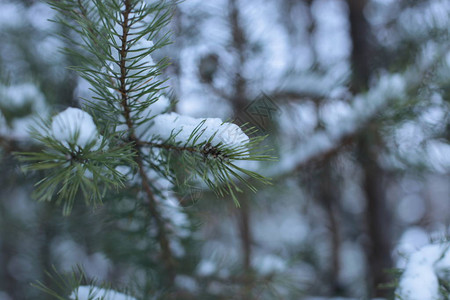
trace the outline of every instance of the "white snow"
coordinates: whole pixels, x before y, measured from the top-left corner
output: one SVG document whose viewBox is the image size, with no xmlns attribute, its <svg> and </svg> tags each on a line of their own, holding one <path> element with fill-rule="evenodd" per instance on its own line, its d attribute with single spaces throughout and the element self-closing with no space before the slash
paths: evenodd
<svg viewBox="0 0 450 300">
<path fill-rule="evenodd" d="M 1 4 L 0 2 L 0 25 L 2 28 L 11 28 L 18 27 L 24 24 L 23 20 L 24 20 L 23 16 L 24 6 L 19 3 L 2 2 Z"/>
<path fill-rule="evenodd" d="M 70 299 L 75 300 L 136 300 L 134 297 L 108 289 L 99 288 L 94 286 L 80 286 L 74 290 L 70 295 Z"/>
<path fill-rule="evenodd" d="M 170 246 L 174 255 L 177 257 L 181 257 L 185 255 L 185 250 L 183 244 L 181 243 L 181 239 L 191 235 L 190 226 L 190 222 L 184 209 L 180 204 L 173 190 L 173 185 L 169 180 L 153 170 L 150 170 L 146 173 L 160 193 L 155 195 L 157 201 L 160 207 L 161 213 L 166 222 L 166 228 L 169 232 Z"/>
<path fill-rule="evenodd" d="M 170 101 L 165 95 L 159 95 L 158 100 L 147 107 L 143 110 L 139 112 L 132 111 L 132 117 L 137 119 L 137 122 L 144 121 L 160 114 L 166 111 L 170 106 Z M 149 126 L 148 122 L 144 122 L 141 124 L 137 124 L 136 129 L 136 134 L 143 139 L 148 139 L 148 132 Z"/>
<path fill-rule="evenodd" d="M 19 108 L 29 104 L 33 109 L 39 110 L 44 108 L 44 99 L 41 93 L 38 88 L 35 84 L 26 82 L 27 83 L 14 84 L 16 85 L 2 86 L 0 87 L 2 95 L 2 99 L 1 100 L 2 104 L 11 106 L 14 108 Z"/>
<path fill-rule="evenodd" d="M 289 92 L 291 91 L 295 93 L 319 97 L 325 97 L 329 96 L 332 91 L 341 86 L 343 79 L 345 79 L 347 70 L 341 67 L 336 67 L 324 75 L 308 72 L 301 73 L 295 74 L 286 79 L 286 80 L 283 84 L 283 89 Z"/>
<path fill-rule="evenodd" d="M 12 299 L 6 292 L 0 291 L 0 300 L 12 300 Z"/>
<path fill-rule="evenodd" d="M 148 117 L 160 114 L 167 110 L 171 104 L 169 99 L 165 96 L 164 95 L 160 95 L 157 101 L 152 104 L 147 108 L 148 110 L 143 113 L 148 112 L 147 118 Z"/>
<path fill-rule="evenodd" d="M 435 263 L 435 270 L 438 277 L 450 281 L 450 243 L 448 243 L 448 246 L 442 257 Z"/>
<path fill-rule="evenodd" d="M 31 5 L 26 11 L 26 18 L 31 25 L 37 30 L 45 32 L 46 31 L 50 31 L 56 27 L 56 23 L 48 21 L 55 18 L 56 11 L 51 8 L 47 3 L 43 2 L 36 2 Z"/>
<path fill-rule="evenodd" d="M 420 219 L 424 216 L 426 212 L 426 208 L 424 199 L 417 194 L 410 194 L 402 198 L 398 204 L 397 209 L 397 213 L 400 218 L 405 222 L 409 224 L 414 224 L 420 221 Z"/>
<path fill-rule="evenodd" d="M 426 245 L 428 245 L 430 241 L 430 234 L 421 227 L 417 226 L 412 226 L 407 229 L 401 236 L 399 240 L 398 244 L 395 248 L 394 252 L 394 256 L 396 260 L 396 268 L 405 268 L 407 263 L 407 259 L 410 255 Z"/>
<path fill-rule="evenodd" d="M 54 36 L 49 35 L 41 39 L 35 44 L 36 50 L 36 55 L 43 61 L 49 64 L 53 69 L 55 64 L 63 64 L 65 58 L 62 54 L 60 50 L 64 47 L 64 42 Z M 57 74 L 57 69 L 53 71 Z M 59 79 L 64 79 L 60 77 Z"/>
<path fill-rule="evenodd" d="M 8 127 L 6 123 L 1 125 L 0 134 L 7 135 L 15 138 L 24 139 L 29 137 L 29 129 L 34 123 L 33 118 L 39 116 L 44 118 L 48 112 L 44 97 L 37 86 L 32 83 L 27 82 L 8 86 L 0 85 L 0 106 L 1 106 L 12 111 L 29 110 L 29 114 L 14 118 Z"/>
<path fill-rule="evenodd" d="M 316 49 L 319 61 L 326 66 L 341 62 L 349 57 L 351 50 L 351 40 L 349 34 L 349 21 L 347 15 L 347 8 L 344 1 L 317 0 L 312 3 L 311 10 L 316 23 L 316 26 L 313 37 L 313 41 Z"/>
<path fill-rule="evenodd" d="M 199 264 L 196 271 L 198 275 L 203 276 L 209 276 L 216 272 L 217 271 L 217 267 L 216 265 L 213 261 L 204 259 Z"/>
<path fill-rule="evenodd" d="M 426 151 L 427 149 L 426 155 L 430 165 L 438 172 L 445 174 L 449 173 L 450 167 L 450 145 L 444 141 L 436 140 L 431 140 L 426 143 Z"/>
<path fill-rule="evenodd" d="M 191 292 L 195 292 L 198 290 L 199 286 L 196 280 L 193 278 L 189 276 L 185 275 L 177 275 L 175 279 L 175 282 L 176 286 L 180 288 Z"/>
<path fill-rule="evenodd" d="M 157 137 L 163 140 L 168 140 L 174 133 L 176 135 L 173 141 L 183 143 L 193 143 L 192 138 L 189 142 L 189 138 L 192 132 L 203 122 L 199 134 L 201 133 L 201 137 L 196 142 L 197 145 L 208 141 L 210 137 L 214 136 L 211 143 L 214 147 L 221 143 L 226 147 L 232 148 L 245 146 L 249 141 L 248 136 L 236 124 L 224 122 L 218 118 L 213 118 L 199 119 L 180 115 L 176 113 L 169 113 L 156 116 L 153 120 L 155 124 L 148 130 L 147 134 Z"/>
<path fill-rule="evenodd" d="M 53 117 L 51 125 L 51 133 L 53 137 L 67 147 L 70 147 L 70 144 L 83 148 L 98 139 L 99 135 L 95 124 L 92 117 L 87 113 L 82 110 L 77 108 L 70 107 Z"/>
<path fill-rule="evenodd" d="M 188 229 L 190 223 L 186 215 L 175 196 L 171 192 L 171 197 L 167 197 L 163 203 L 163 216 L 171 220 L 172 224 L 178 229 L 177 232 L 180 237 L 187 237 L 190 233 Z"/>
<path fill-rule="evenodd" d="M 306 221 L 300 217 L 301 215 L 297 208 L 290 206 L 274 209 L 265 214 L 260 214 L 258 225 L 253 228 L 255 240 L 262 244 L 267 248 L 273 251 L 281 251 L 281 245 L 295 246 L 301 244 L 306 238 L 311 229 Z M 280 201 L 282 200 L 278 199 L 276 200 Z"/>
<path fill-rule="evenodd" d="M 340 115 L 338 119 L 332 120 L 327 120 L 329 124 L 324 130 L 319 130 L 306 139 L 302 144 L 296 145 L 295 149 L 281 154 L 279 163 L 268 169 L 264 175 L 272 177 L 291 172 L 299 165 L 332 150 L 346 137 L 357 132 L 361 128 L 373 117 L 393 101 L 403 101 L 405 97 L 406 84 L 407 80 L 400 74 L 387 74 L 380 76 L 378 81 L 370 90 L 366 95 L 356 95 L 353 102 L 350 106 L 342 104 L 336 101 L 334 104 L 339 107 Z M 407 75 L 411 75 L 410 81 L 414 81 L 417 76 L 410 71 Z M 334 125 L 339 123 L 339 126 Z"/>
<path fill-rule="evenodd" d="M 358 300 L 362 298 L 357 299 L 357 298 L 338 297 L 318 297 L 313 296 L 309 297 L 303 299 L 305 300 Z M 374 298 L 370 300 L 385 300 L 387 299 L 381 298 Z"/>
<path fill-rule="evenodd" d="M 86 256 L 80 264 L 82 265 L 85 272 L 87 276 L 91 278 L 95 278 L 98 280 L 108 280 L 108 275 L 111 271 L 112 263 L 104 253 L 100 252 L 96 252 Z"/>
<path fill-rule="evenodd" d="M 437 0 L 433 1 L 427 1 L 422 3 L 424 4 L 405 9 L 401 12 L 398 18 L 399 24 L 404 33 L 416 38 L 416 39 L 437 28 L 442 30 L 448 28 L 450 6 L 448 1 L 444 0 Z"/>
<path fill-rule="evenodd" d="M 425 300 L 440 300 L 438 276 L 443 276 L 444 271 L 445 269 L 450 270 L 450 243 L 444 243 L 442 244 L 432 244 L 425 246 L 410 256 L 408 263 L 400 280 L 399 285 L 396 291 L 396 299 L 401 300 Z"/>
<path fill-rule="evenodd" d="M 358 281 L 358 284 L 363 277 L 364 279 L 365 269 L 365 260 L 366 260 L 363 249 L 359 243 L 347 240 L 342 242 L 340 246 L 339 257 L 340 264 L 342 267 L 339 271 L 339 282 L 347 285 L 351 287 L 352 291 L 357 292 L 355 291 L 364 292 L 358 288 L 360 287 L 354 286 Z"/>
<path fill-rule="evenodd" d="M 143 54 L 155 45 L 154 44 L 153 42 L 149 40 L 141 39 L 130 49 L 132 54 L 132 59 L 139 56 Z M 145 66 L 150 67 L 155 65 L 155 63 L 151 56 L 152 55 L 146 54 L 148 55 L 143 56 L 141 60 L 141 63 L 145 64 Z"/>
<path fill-rule="evenodd" d="M 8 131 L 7 132 L 7 127 L 6 120 L 1 111 L 0 109 L 0 134 L 5 135 L 7 135 Z"/>
<path fill-rule="evenodd" d="M 277 255 L 271 254 L 267 254 L 265 255 L 257 255 L 254 259 L 252 263 L 253 267 L 255 268 L 257 272 L 264 276 L 285 271 L 287 267 L 286 265 L 286 261 L 279 256 Z"/>
<path fill-rule="evenodd" d="M 167 178 L 163 177 L 155 171 L 151 170 L 147 173 L 155 187 L 161 192 L 155 196 L 161 205 L 163 217 L 171 221 L 176 230 L 177 235 L 181 237 L 187 237 L 190 233 L 188 229 L 190 225 L 188 218 L 180 204 L 173 190 L 174 186 Z"/>
<path fill-rule="evenodd" d="M 155 67 L 155 63 L 152 57 L 148 52 L 154 45 L 153 41 L 148 40 L 144 37 L 141 37 L 137 42 L 128 44 L 129 49 L 126 62 L 127 74 L 130 83 L 136 80 L 140 80 L 147 79 L 148 75 L 148 71 Z M 112 59 L 109 64 L 109 72 L 112 78 L 118 78 L 121 72 L 120 67 L 116 62 L 120 60 L 120 51 L 122 44 L 120 37 L 123 33 L 123 29 L 120 24 L 116 24 L 115 27 L 116 34 L 111 42 L 115 45 L 110 47 Z M 138 35 L 140 30 L 147 25 L 145 24 L 146 20 L 141 20 L 132 26 L 129 30 L 129 35 Z M 135 94 L 130 90 L 129 95 L 133 96 Z M 133 19 L 133 14 L 129 17 Z M 117 82 L 117 86 L 119 86 L 119 82 Z M 136 77 L 133 79 L 130 77 Z"/>
</svg>

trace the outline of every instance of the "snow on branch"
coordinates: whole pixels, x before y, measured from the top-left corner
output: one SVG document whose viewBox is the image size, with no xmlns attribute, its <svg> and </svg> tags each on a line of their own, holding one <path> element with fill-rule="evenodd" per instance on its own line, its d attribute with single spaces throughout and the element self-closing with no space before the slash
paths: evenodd
<svg viewBox="0 0 450 300">
<path fill-rule="evenodd" d="M 77 195 L 82 193 L 87 203 L 100 204 L 106 189 L 123 187 L 126 177 L 115 169 L 118 165 L 134 166 L 133 154 L 130 144 L 120 144 L 110 148 L 109 143 L 114 140 L 114 136 L 101 136 L 91 115 L 81 109 L 69 107 L 52 118 L 51 122 L 43 121 L 30 131 L 32 136 L 43 145 L 44 149 L 38 152 L 17 152 L 19 160 L 26 163 L 23 167 L 24 171 L 44 170 L 48 172 L 46 177 L 39 181 L 33 194 L 35 198 L 45 201 L 51 201 L 55 195 L 57 204 L 63 204 L 63 213 L 66 215 L 70 213 Z"/>
<path fill-rule="evenodd" d="M 200 119 L 187 116 L 183 116 L 176 113 L 169 113 L 156 116 L 153 120 L 154 124 L 147 133 L 163 140 L 173 139 L 175 143 L 198 145 L 208 142 L 214 146 L 223 145 L 224 147 L 231 148 L 245 147 L 249 142 L 248 136 L 244 133 L 240 127 L 232 123 L 223 122 L 220 118 L 212 118 Z M 193 136 L 194 131 L 197 134 Z"/>
<path fill-rule="evenodd" d="M 306 142 L 297 146 L 295 150 L 281 153 L 280 162 L 275 165 L 264 172 L 266 176 L 279 177 L 291 173 L 308 162 L 332 152 L 346 143 L 345 141 L 357 135 L 369 124 L 380 115 L 385 114 L 389 117 L 387 108 L 409 101 L 409 96 L 417 94 L 418 89 L 423 85 L 424 81 L 429 74 L 449 51 L 448 46 L 445 45 L 438 49 L 430 56 L 426 48 L 416 57 L 416 65 L 409 68 L 402 73 L 386 74 L 382 74 L 376 83 L 371 87 L 367 93 L 354 96 L 353 101 L 344 115 L 325 128 L 324 130 L 320 130 L 310 136 Z"/>
<path fill-rule="evenodd" d="M 194 118 L 173 113 L 159 114 L 151 120 L 151 126 L 137 142 L 143 147 L 158 148 L 178 153 L 174 156 L 168 153 L 168 158 L 177 160 L 177 165 L 182 165 L 188 178 L 184 181 L 198 183 L 200 179 L 213 191 L 219 196 L 230 195 L 239 207 L 239 203 L 234 192 L 242 192 L 235 181 L 240 182 L 256 193 L 256 189 L 247 179 L 252 178 L 264 183 L 269 183 L 269 179 L 245 168 L 236 162 L 268 160 L 273 159 L 265 154 L 267 149 L 261 149 L 260 144 L 264 137 L 254 137 L 250 139 L 244 131 L 236 124 L 225 122 L 218 118 Z"/>
<path fill-rule="evenodd" d="M 334 122 L 333 126 L 329 126 L 323 130 L 318 131 L 308 138 L 306 142 L 297 146 L 295 150 L 281 155 L 281 161 L 265 172 L 269 176 L 281 176 L 285 174 L 293 172 L 298 166 L 325 154 L 331 152 L 342 144 L 348 137 L 356 134 L 385 107 L 391 102 L 406 98 L 406 85 L 404 77 L 398 74 L 381 76 L 377 84 L 365 95 L 359 95 L 355 97 L 352 105 L 340 120 Z"/>
<path fill-rule="evenodd" d="M 59 141 L 68 148 L 74 147 L 83 148 L 99 140 L 99 135 L 95 124 L 91 115 L 77 108 L 70 107 L 53 117 L 51 125 L 51 134 L 55 139 Z"/>
<path fill-rule="evenodd" d="M 400 280 L 399 285 L 396 291 L 396 300 L 438 300 L 445 299 L 440 295 L 439 280 L 450 281 L 450 245 L 446 244 L 432 244 L 424 247 L 411 255 L 408 263 Z"/>
<path fill-rule="evenodd" d="M 95 300 L 99 299 L 106 300 L 136 300 L 136 298 L 130 296 L 113 290 L 100 288 L 93 286 L 79 286 L 71 293 L 70 298 L 72 300 Z"/>
<path fill-rule="evenodd" d="M 33 118 L 37 116 L 43 117 L 48 115 L 48 108 L 46 104 L 46 100 L 44 96 L 36 85 L 32 83 L 23 83 L 19 84 L 11 85 L 8 86 L 0 85 L 0 135 L 11 138 L 24 139 L 29 138 L 29 127 L 33 122 Z"/>
</svg>

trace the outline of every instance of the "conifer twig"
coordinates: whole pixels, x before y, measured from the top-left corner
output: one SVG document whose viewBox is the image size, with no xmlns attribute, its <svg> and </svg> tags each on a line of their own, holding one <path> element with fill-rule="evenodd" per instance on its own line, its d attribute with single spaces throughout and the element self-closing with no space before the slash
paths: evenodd
<svg viewBox="0 0 450 300">
<path fill-rule="evenodd" d="M 150 181 L 146 173 L 142 157 L 140 146 L 142 143 L 136 136 L 134 132 L 134 127 L 132 119 L 130 115 L 130 108 L 128 104 L 128 91 L 126 86 L 127 70 L 126 66 L 127 52 L 127 43 L 129 27 L 129 17 L 132 7 L 130 0 L 124 0 L 125 8 L 122 12 L 123 20 L 122 26 L 123 32 L 121 38 L 120 61 L 120 86 L 119 90 L 121 95 L 121 105 L 123 109 L 126 124 L 128 128 L 130 142 L 134 143 L 134 149 L 136 154 L 135 161 L 138 166 L 138 170 L 142 180 L 142 185 L 147 197 L 149 211 L 156 223 L 158 232 L 157 235 L 158 241 L 161 248 L 161 253 L 170 282 L 173 283 L 175 274 L 174 267 L 174 261 L 163 219 L 157 207 L 157 203 L 151 188 Z"/>
</svg>

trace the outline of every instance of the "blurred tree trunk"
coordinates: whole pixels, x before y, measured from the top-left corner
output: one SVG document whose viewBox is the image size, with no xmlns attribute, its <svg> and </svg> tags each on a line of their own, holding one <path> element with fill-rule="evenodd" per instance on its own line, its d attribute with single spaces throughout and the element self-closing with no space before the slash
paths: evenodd
<svg viewBox="0 0 450 300">
<path fill-rule="evenodd" d="M 252 251 L 251 247 L 252 241 L 252 236 L 250 224 L 250 216 L 249 207 L 248 202 L 247 204 L 248 199 L 244 199 L 243 200 L 241 196 L 240 203 L 241 206 L 239 211 L 238 228 L 240 232 L 241 243 L 242 245 L 243 262 L 244 272 L 249 273 L 251 269 L 251 257 Z"/>
<path fill-rule="evenodd" d="M 323 207 L 327 216 L 329 233 L 331 237 L 331 266 L 329 272 L 329 280 L 328 280 L 330 288 L 330 296 L 334 296 L 341 295 L 343 291 L 339 282 L 340 264 L 340 233 L 339 210 L 339 205 L 340 195 L 339 186 L 333 172 L 333 160 L 325 162 L 318 179 L 320 181 L 319 198 L 320 203 Z"/>
<path fill-rule="evenodd" d="M 388 283 L 390 279 L 386 270 L 392 267 L 392 263 L 391 254 L 392 250 L 391 239 L 391 230 L 390 213 L 387 207 L 383 184 L 384 172 L 377 161 L 379 151 L 383 148 L 380 142 L 379 133 L 376 124 L 372 124 L 361 135 L 357 143 L 358 153 L 358 159 L 364 174 L 363 185 L 367 203 L 366 213 L 367 229 L 370 240 L 366 250 L 366 256 L 368 260 L 368 274 L 367 274 L 369 293 L 373 296 L 386 297 L 390 295 L 390 291 L 386 290 L 381 290 L 377 288 L 379 284 Z M 353 68 L 352 87 L 353 92 L 357 93 L 366 91 L 369 85 L 369 79 L 374 66 L 372 65 L 374 53 L 374 46 L 370 37 L 370 30 L 368 22 L 364 15 L 364 8 L 367 2 L 366 0 L 348 0 L 349 10 L 350 30 L 353 46 L 351 59 Z"/>
<path fill-rule="evenodd" d="M 23 289 L 21 286 L 20 277 L 17 276 L 17 264 L 12 263 L 14 258 L 18 260 L 18 248 L 23 237 L 20 235 L 23 224 L 14 221 L 15 216 L 12 211 L 14 208 L 13 198 L 14 188 L 17 184 L 16 174 L 13 170 L 17 167 L 12 156 L 8 154 L 0 153 L 5 156 L 0 157 L 0 169 L 5 170 L 10 170 L 10 172 L 1 172 L 0 175 L 0 267 L 0 292 L 4 292 L 14 299 L 18 299 L 23 298 Z M 11 226 L 12 223 L 16 226 Z"/>
<path fill-rule="evenodd" d="M 15 247 L 14 242 L 10 236 L 11 232 L 8 225 L 11 224 L 7 216 L 5 216 L 8 212 L 3 205 L 0 208 L 0 225 L 1 230 L 0 237 L 1 241 L 0 246 L 0 264 L 2 267 L 2 271 L 0 275 L 0 291 L 6 292 L 10 296 L 14 298 L 18 297 L 18 291 L 17 284 L 17 280 L 12 276 L 11 272 L 11 268 L 9 268 L 8 262 L 10 262 L 14 256 L 15 251 Z M 4 201 L 8 195 L 4 193 L 1 193 L 2 201 Z"/>
<path fill-rule="evenodd" d="M 359 153 L 358 158 L 363 169 L 364 175 L 363 186 L 367 200 L 366 217 L 368 234 L 371 239 L 367 248 L 369 289 L 374 296 L 387 297 L 391 294 L 389 290 L 380 290 L 377 285 L 388 283 L 391 279 L 389 274 L 385 271 L 393 267 L 391 256 L 392 250 L 391 232 L 392 230 L 390 213 L 386 202 L 386 198 L 384 190 L 384 181 L 385 175 L 383 170 L 379 165 L 377 161 L 377 155 L 380 148 L 377 144 L 378 134 L 376 130 L 372 129 L 365 135 L 360 137 L 358 148 Z"/>
<path fill-rule="evenodd" d="M 229 0 L 229 20 L 231 27 L 231 47 L 235 50 L 236 56 L 234 78 L 233 92 L 230 98 L 233 109 L 235 119 L 241 119 L 247 105 L 247 83 L 245 79 L 242 75 L 242 68 L 246 61 L 246 55 L 245 51 L 247 47 L 247 40 L 243 29 L 240 22 L 240 15 L 237 0 Z M 244 276 L 244 284 L 242 294 L 245 299 L 252 300 L 252 289 L 253 285 L 252 278 L 252 268 L 251 264 L 252 254 L 252 245 L 253 241 L 250 218 L 249 198 L 242 196 L 240 199 L 240 208 L 238 212 L 238 229 L 240 233 Z"/>
<path fill-rule="evenodd" d="M 352 73 L 353 74 L 351 88 L 354 93 L 358 93 L 364 91 L 368 88 L 369 79 L 371 72 L 371 59 L 374 53 L 371 48 L 370 30 L 368 22 L 364 15 L 364 8 L 368 0 L 348 0 L 349 10 L 350 32 L 352 43 L 352 51 L 351 55 Z"/>
</svg>

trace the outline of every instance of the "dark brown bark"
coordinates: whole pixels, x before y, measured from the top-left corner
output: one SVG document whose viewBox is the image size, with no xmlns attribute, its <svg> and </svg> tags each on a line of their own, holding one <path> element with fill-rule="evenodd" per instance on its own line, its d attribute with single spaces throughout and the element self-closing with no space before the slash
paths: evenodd
<svg viewBox="0 0 450 300">
<path fill-rule="evenodd" d="M 13 276 L 10 269 L 8 268 L 8 264 L 14 256 L 16 252 L 16 245 L 14 245 L 14 241 L 12 241 L 10 236 L 11 232 L 8 232 L 8 225 L 11 224 L 7 222 L 7 218 L 3 218 L 1 215 L 1 220 L 5 220 L 4 224 L 0 223 L 2 229 L 0 233 L 0 237 L 2 242 L 0 244 L 0 262 L 3 267 L 0 273 L 0 289 L 8 294 L 14 298 L 19 297 L 20 291 L 18 287 L 18 281 Z M 0 214 L 7 213 L 6 209 L 4 207 L 0 207 Z M 0 196 L 5 197 L 3 192 Z"/>
<path fill-rule="evenodd" d="M 376 144 L 377 133 L 374 129 L 366 135 L 361 137 L 358 144 L 359 156 L 359 160 L 364 172 L 363 186 L 367 202 L 366 216 L 368 233 L 370 240 L 367 246 L 368 272 L 369 287 L 373 296 L 382 297 L 386 297 L 390 296 L 391 291 L 378 289 L 380 284 L 385 284 L 391 281 L 389 274 L 385 271 L 393 267 L 391 255 L 392 251 L 391 232 L 391 219 L 390 212 L 387 206 L 384 188 L 384 182 L 385 173 L 377 162 L 378 148 Z"/>
<path fill-rule="evenodd" d="M 353 76 L 352 77 L 352 83 L 351 88 L 354 93 L 358 93 L 367 89 L 368 87 L 369 77 L 371 73 L 371 67 L 372 52 L 370 42 L 370 31 L 368 22 L 365 17 L 363 11 L 367 1 L 365 0 L 348 0 L 349 10 L 350 32 L 352 43 L 352 60 L 351 58 Z"/>
<path fill-rule="evenodd" d="M 248 206 L 247 201 L 241 201 L 241 206 L 239 214 L 239 221 L 238 219 L 241 240 L 243 257 L 243 266 L 245 271 L 248 272 L 251 270 L 251 241 L 252 241 L 250 225 L 250 215 Z"/>
<path fill-rule="evenodd" d="M 383 183 L 384 171 L 377 161 L 379 152 L 383 148 L 380 140 L 377 125 L 368 126 L 366 131 L 362 132 L 357 142 L 358 160 L 364 173 L 363 186 L 367 203 L 366 214 L 366 222 L 367 232 L 370 240 L 366 248 L 366 255 L 368 262 L 368 270 L 367 275 L 369 292 L 370 296 L 385 297 L 390 296 L 390 291 L 377 288 L 381 284 L 387 283 L 391 280 L 386 270 L 392 267 L 391 251 L 392 251 L 390 231 L 391 231 L 390 214 L 387 206 Z M 366 91 L 369 85 L 369 80 L 375 66 L 373 65 L 374 47 L 373 42 L 370 37 L 370 29 L 369 24 L 364 15 L 364 10 L 367 0 L 348 0 L 349 10 L 350 30 L 353 46 L 351 60 L 352 58 L 353 74 L 351 87 L 354 94 Z"/>
<path fill-rule="evenodd" d="M 339 185 L 333 175 L 333 171 L 332 160 L 325 163 L 320 176 L 321 178 L 320 201 L 327 215 L 328 227 L 331 239 L 331 265 L 329 279 L 329 285 L 331 288 L 331 296 L 335 296 L 341 293 L 341 288 L 339 283 L 340 263 L 340 233 L 339 212 Z"/>
</svg>

